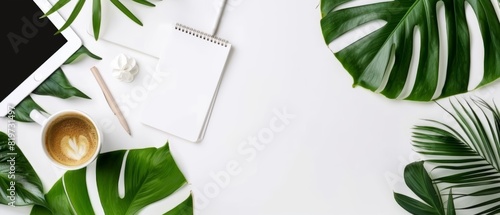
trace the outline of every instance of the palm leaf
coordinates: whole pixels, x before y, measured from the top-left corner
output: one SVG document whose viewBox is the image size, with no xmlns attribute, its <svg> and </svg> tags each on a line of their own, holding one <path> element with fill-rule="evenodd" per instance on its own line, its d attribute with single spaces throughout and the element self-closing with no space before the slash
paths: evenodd
<svg viewBox="0 0 500 215">
<path fill-rule="evenodd" d="M 456 215 L 456 211 L 455 206 L 453 199 L 453 194 L 451 188 L 450 191 L 448 195 L 448 196 L 447 213 L 445 214 L 450 215 Z"/>
<path fill-rule="evenodd" d="M 394 192 L 394 197 L 397 203 L 403 208 L 409 212 L 416 215 L 451 215 L 455 213 L 455 209 L 451 191 L 448 197 L 448 203 L 446 209 L 443 203 L 439 189 L 434 185 L 432 180 L 424 166 L 424 161 L 419 161 L 407 165 L 404 170 L 404 178 L 407 185 L 421 200 L 418 200 L 399 193 Z"/>
<path fill-rule="evenodd" d="M 73 9 L 73 10 L 68 18 L 61 28 L 56 32 L 56 34 L 60 33 L 70 26 L 76 18 L 82 9 L 85 3 L 85 0 L 78 0 L 78 1 Z"/>
<path fill-rule="evenodd" d="M 124 5 L 118 0 L 110 0 L 119 10 L 133 21 L 137 24 L 141 26 L 143 25 L 141 21 Z"/>
<path fill-rule="evenodd" d="M 151 1 L 143 0 L 133 0 L 133 1 L 138 3 L 141 4 L 152 7 L 155 7 L 156 5 L 150 2 Z"/>
<path fill-rule="evenodd" d="M 329 45 L 341 37 L 363 25 L 381 20 L 386 23 L 381 27 L 370 33 L 339 51 L 333 50 L 335 56 L 354 79 L 354 86 L 359 86 L 381 94 L 392 99 L 403 99 L 421 101 L 428 101 L 463 93 L 468 91 L 469 79 L 471 72 L 471 33 L 466 18 L 466 2 L 474 10 L 479 26 L 484 48 L 484 74 L 481 81 L 476 88 L 483 86 L 494 81 L 500 77 L 500 43 L 497 38 L 500 33 L 500 23 L 495 11 L 494 1 L 486 0 L 398 0 L 347 7 L 342 9 L 338 7 L 355 0 L 321 0 L 321 27 L 325 42 Z M 446 16 L 446 35 L 440 35 L 436 6 L 438 2 L 443 2 Z M 414 43 L 417 39 L 414 32 L 417 28 L 420 33 L 420 52 L 413 56 Z M 410 63 L 417 66 L 416 76 L 414 82 L 410 81 Z M 444 77 L 444 86 L 440 87 L 438 81 L 440 74 Z M 440 52 L 447 52 L 447 58 L 440 59 Z M 440 37 L 447 38 L 447 44 L 441 44 Z M 447 67 L 440 70 L 440 60 Z M 448 50 L 441 50 L 440 45 L 446 45 Z"/>
<path fill-rule="evenodd" d="M 473 209 L 478 214 L 500 213 L 500 200 L 491 195 L 500 192 L 500 158 L 498 153 L 500 149 L 499 133 L 500 123 L 500 114 L 495 105 L 491 105 L 482 99 L 458 100 L 450 101 L 451 108 L 446 108 L 440 104 L 453 118 L 458 125 L 454 128 L 438 121 L 428 120 L 432 125 L 415 126 L 413 134 L 413 145 L 416 151 L 425 157 L 426 162 L 434 166 L 431 171 L 439 172 L 433 179 L 433 183 L 443 185 L 442 191 L 453 188 L 457 198 L 474 198 L 481 201 L 459 208 L 463 210 Z"/>
<path fill-rule="evenodd" d="M 95 40 L 98 40 L 100 33 L 102 13 L 101 2 L 103 0 L 92 0 L 92 27 Z M 85 4 L 86 0 L 78 0 L 73 9 L 70 15 L 63 25 L 57 33 L 60 33 L 71 25 L 78 16 L 82 9 Z M 142 26 L 143 24 L 138 17 L 133 14 L 125 5 L 118 0 L 110 0 L 120 11 L 138 25 Z M 41 17 L 46 17 L 62 8 L 64 6 L 72 0 L 59 0 Z M 151 2 L 147 0 L 132 0 L 136 3 L 150 7 L 155 7 L 156 5 Z"/>
<path fill-rule="evenodd" d="M 86 47 L 82 45 L 78 50 L 67 59 L 64 63 L 64 65 L 73 63 L 73 62 L 81 56 L 84 55 L 86 55 L 92 58 L 97 60 L 101 60 L 102 59 L 100 56 L 96 55 L 86 48 Z M 99 1 L 99 2 L 101 1 L 97 0 L 95 1 Z"/>
<path fill-rule="evenodd" d="M 100 32 L 101 20 L 101 0 L 93 0 L 92 11 L 92 24 L 94 35 L 95 40 L 98 40 Z"/>
<path fill-rule="evenodd" d="M 46 17 L 52 14 L 63 7 L 64 6 L 72 0 L 59 0 L 41 17 Z"/>
</svg>

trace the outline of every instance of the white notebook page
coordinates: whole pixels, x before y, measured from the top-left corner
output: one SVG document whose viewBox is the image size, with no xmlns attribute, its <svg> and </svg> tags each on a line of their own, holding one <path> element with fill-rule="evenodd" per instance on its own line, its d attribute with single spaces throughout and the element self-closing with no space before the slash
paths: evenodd
<svg viewBox="0 0 500 215">
<path fill-rule="evenodd" d="M 202 136 L 205 126 L 208 122 L 211 109 L 220 83 L 231 46 L 228 42 L 216 38 L 214 39 L 203 33 L 184 26 L 176 25 L 168 35 L 169 35 L 161 49 L 157 70 L 168 74 L 170 80 L 165 84 L 150 93 L 142 111 L 141 121 L 145 124 L 186 140 L 193 142 L 198 142 Z"/>
</svg>

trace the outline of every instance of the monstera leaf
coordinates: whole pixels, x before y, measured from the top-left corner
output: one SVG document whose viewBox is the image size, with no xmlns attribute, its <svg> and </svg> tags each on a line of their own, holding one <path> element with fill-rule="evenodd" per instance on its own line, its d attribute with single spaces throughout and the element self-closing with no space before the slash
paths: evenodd
<svg viewBox="0 0 500 215">
<path fill-rule="evenodd" d="M 186 180 L 182 173 L 177 166 L 171 154 L 168 144 L 160 148 L 150 148 L 127 150 L 122 150 L 104 153 L 98 156 L 95 173 L 97 188 L 101 205 L 105 214 L 115 214 L 119 215 L 136 214 L 145 207 L 172 194 L 180 188 L 187 184 Z M 47 203 L 46 207 L 40 206 L 34 206 L 32 210 L 31 214 L 84 214 L 86 215 L 95 214 L 88 194 L 87 179 L 88 170 L 84 167 L 83 169 L 72 171 L 67 171 L 60 180 L 56 182 L 49 192 L 45 196 Z M 192 198 L 190 197 L 171 211 L 177 211 L 181 214 L 192 215 Z M 124 193 L 120 196 L 119 185 L 122 176 L 124 183 L 123 187 Z M 123 171 L 123 175 L 119 174 Z"/>
<path fill-rule="evenodd" d="M 101 154 L 97 157 L 95 172 L 91 172 L 84 168 L 79 170 L 67 171 L 53 186 L 48 193 L 44 194 L 42 184 L 40 179 L 22 152 L 15 144 L 11 144 L 15 137 L 15 127 L 6 134 L 0 131 L 0 204 L 19 206 L 34 205 L 30 214 L 83 214 L 87 215 L 95 214 L 88 192 L 87 177 L 89 173 L 95 175 L 96 184 L 101 205 L 106 214 L 136 214 L 150 204 L 169 196 L 188 183 L 171 155 L 168 142 L 163 147 L 157 148 L 152 147 L 139 149 L 113 151 Z M 186 200 L 164 214 L 169 215 L 193 215 L 193 200 L 191 194 Z M 10 194 L 12 183 L 14 183 L 15 195 Z M 123 181 L 123 187 L 121 185 L 119 181 Z M 120 190 L 124 190 L 121 196 Z"/>
<path fill-rule="evenodd" d="M 165 215 L 193 215 L 193 202 L 192 195 L 189 196 L 189 197 L 180 204 L 171 210 L 166 213 L 163 214 Z"/>
<path fill-rule="evenodd" d="M 428 101 L 467 92 L 471 70 L 476 70 L 471 67 L 471 34 L 468 24 L 466 13 L 466 5 L 470 5 L 475 14 L 474 20 L 479 24 L 480 34 L 484 48 L 484 73 L 482 80 L 476 88 L 492 82 L 500 76 L 500 42 L 497 37 L 500 33 L 500 23 L 495 11 L 499 0 L 398 0 L 367 4 L 359 6 L 347 6 L 342 9 L 338 7 L 354 0 L 321 0 L 321 28 L 326 43 L 330 44 L 341 36 L 373 21 L 382 20 L 386 22 L 383 26 L 344 48 L 334 54 L 354 79 L 354 86 L 360 86 L 375 92 L 379 92 L 388 98 L 392 98 L 422 101 Z M 440 36 L 447 39 L 446 50 L 440 50 L 440 38 L 438 25 L 437 6 L 438 2 L 443 2 L 445 14 L 446 34 Z M 418 39 L 413 35 L 416 28 L 420 33 L 420 52 L 416 54 L 419 62 L 412 62 L 413 43 Z M 417 66 L 416 76 L 413 84 L 409 82 L 409 72 L 411 62 Z M 438 87 L 440 72 L 444 72 L 445 79 L 442 87 Z M 448 52 L 447 58 L 440 59 L 440 51 Z M 446 67 L 445 71 L 440 71 L 440 60 Z M 405 86 L 409 88 L 409 92 L 405 92 Z"/>
</svg>

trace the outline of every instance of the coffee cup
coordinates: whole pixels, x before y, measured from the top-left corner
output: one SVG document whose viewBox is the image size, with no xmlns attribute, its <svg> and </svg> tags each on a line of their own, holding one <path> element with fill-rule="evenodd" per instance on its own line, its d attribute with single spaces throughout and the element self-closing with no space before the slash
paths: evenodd
<svg viewBox="0 0 500 215">
<path fill-rule="evenodd" d="M 102 133 L 96 123 L 90 116 L 83 112 L 78 110 L 63 110 L 46 117 L 36 110 L 30 111 L 30 116 L 34 121 L 42 126 L 40 137 L 44 153 L 55 166 L 65 170 L 73 170 L 80 169 L 87 166 L 95 160 L 100 152 L 103 138 Z"/>
</svg>

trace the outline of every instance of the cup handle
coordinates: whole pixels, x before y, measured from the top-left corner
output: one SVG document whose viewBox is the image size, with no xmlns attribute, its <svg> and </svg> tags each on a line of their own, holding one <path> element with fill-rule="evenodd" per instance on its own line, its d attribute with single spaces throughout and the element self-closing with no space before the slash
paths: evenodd
<svg viewBox="0 0 500 215">
<path fill-rule="evenodd" d="M 34 109 L 30 112 L 30 118 L 40 125 L 44 125 L 47 119 L 47 117 L 43 116 L 38 110 Z"/>
</svg>

